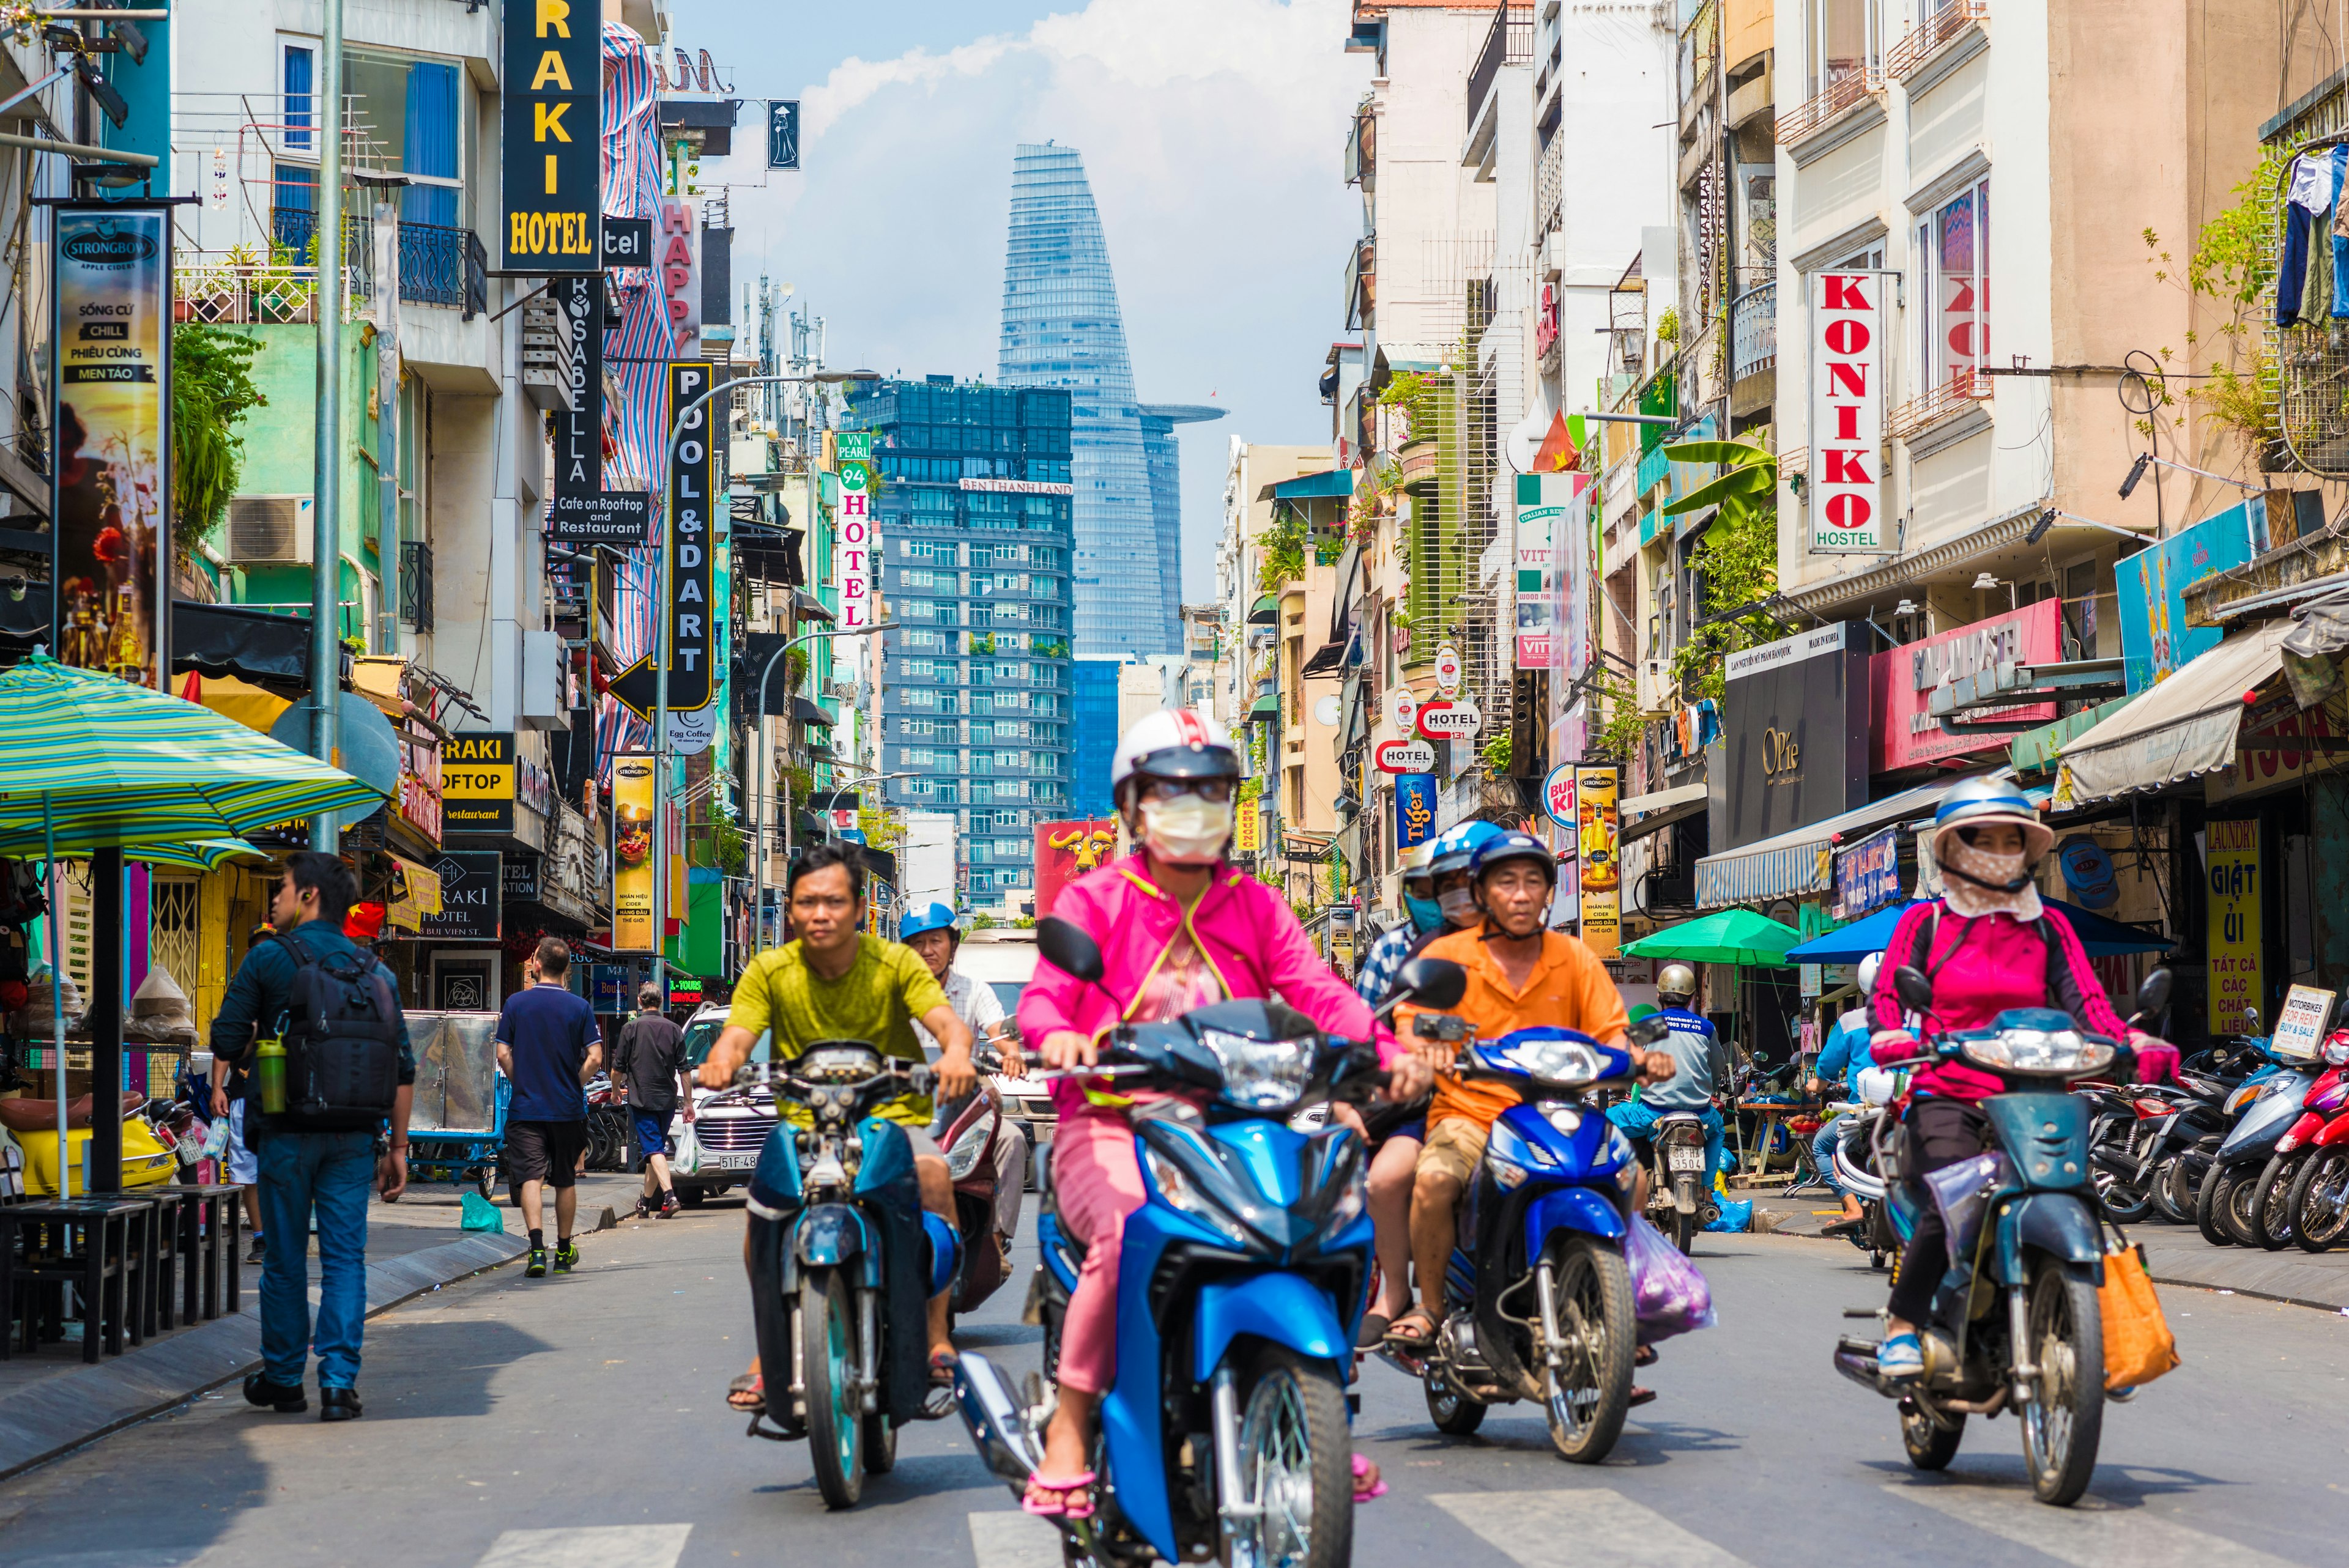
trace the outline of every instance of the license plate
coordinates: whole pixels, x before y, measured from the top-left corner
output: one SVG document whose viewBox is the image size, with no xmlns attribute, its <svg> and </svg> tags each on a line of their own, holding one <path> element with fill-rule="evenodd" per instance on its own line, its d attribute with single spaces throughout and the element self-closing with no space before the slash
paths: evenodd
<svg viewBox="0 0 2349 1568">
<path fill-rule="evenodd" d="M 1704 1163 L 1703 1150 L 1701 1147 L 1690 1145 L 1672 1145 L 1668 1150 L 1669 1167 L 1673 1171 L 1702 1171 Z"/>
<path fill-rule="evenodd" d="M 757 1159 L 757 1151 L 724 1152 L 704 1151 L 701 1163 L 705 1169 L 746 1170 L 754 1168 Z"/>
</svg>

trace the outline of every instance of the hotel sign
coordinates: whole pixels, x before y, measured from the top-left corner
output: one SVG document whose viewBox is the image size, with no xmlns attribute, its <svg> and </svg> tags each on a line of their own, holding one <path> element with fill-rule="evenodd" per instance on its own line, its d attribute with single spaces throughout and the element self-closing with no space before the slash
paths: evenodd
<svg viewBox="0 0 2349 1568">
<path fill-rule="evenodd" d="M 506 0 L 503 9 L 503 83 L 501 119 L 504 214 L 498 230 L 505 273 L 533 276 L 596 273 L 601 267 L 601 11 L 586 0 Z"/>
<path fill-rule="evenodd" d="M 1882 466 L 1885 432 L 1884 381 L 1895 283 L 1888 273 L 1833 271 L 1807 274 L 1810 551 L 1814 553 L 1888 552 L 1891 535 L 1886 514 Z"/>
</svg>

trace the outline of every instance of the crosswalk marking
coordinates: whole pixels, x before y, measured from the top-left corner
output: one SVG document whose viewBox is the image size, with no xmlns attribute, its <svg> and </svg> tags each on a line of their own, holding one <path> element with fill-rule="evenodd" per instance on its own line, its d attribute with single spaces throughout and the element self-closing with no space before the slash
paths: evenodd
<svg viewBox="0 0 2349 1568">
<path fill-rule="evenodd" d="M 1605 1561 L 1628 1568 L 1746 1568 L 1744 1560 L 1674 1523 L 1671 1519 L 1609 1489 L 1578 1489 L 1564 1491 L 1436 1494 L 1430 1500 L 1523 1568 L 1586 1568 L 1591 1562 Z"/>
<path fill-rule="evenodd" d="M 2089 1496 L 2067 1510 L 2040 1504 L 2027 1490 L 1937 1482 L 1888 1484 L 1885 1491 L 2078 1568 L 2103 1568 L 2123 1562 L 2134 1568 L 2292 1568 L 2287 1560 L 2160 1518 L 2146 1508 L 2119 1509 Z"/>
<path fill-rule="evenodd" d="M 688 1523 L 506 1531 L 498 1537 L 475 1568 L 675 1568 L 693 1527 Z"/>
<path fill-rule="evenodd" d="M 969 1513 L 968 1525 L 978 1568 L 1061 1568 L 1063 1559 L 1059 1528 L 1047 1520 L 1020 1511 L 996 1511 Z"/>
</svg>

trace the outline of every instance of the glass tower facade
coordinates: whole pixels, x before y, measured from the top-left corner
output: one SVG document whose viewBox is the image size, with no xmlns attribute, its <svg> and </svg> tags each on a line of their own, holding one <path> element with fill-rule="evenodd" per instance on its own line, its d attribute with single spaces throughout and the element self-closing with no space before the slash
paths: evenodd
<svg viewBox="0 0 2349 1568">
<path fill-rule="evenodd" d="M 1009 387 L 1068 388 L 1072 394 L 1076 647 L 1090 657 L 1147 656 L 1179 650 L 1180 511 L 1170 411 L 1138 405 L 1109 253 L 1080 153 L 1071 147 L 1021 144 L 1015 153 L 998 379 Z M 1177 418 L 1216 411 L 1185 409 Z"/>
<path fill-rule="evenodd" d="M 1120 731 L 1119 660 L 1081 657 L 1072 662 L 1073 727 L 1071 818 L 1102 819 L 1114 814 L 1110 777 Z"/>
<path fill-rule="evenodd" d="M 843 428 L 874 431 L 881 593 L 896 630 L 884 634 L 882 770 L 913 772 L 884 786 L 891 805 L 955 812 L 962 833 L 957 883 L 972 905 L 997 905 L 1008 891 L 1033 888 L 1033 824 L 1069 813 L 1071 775 L 1071 397 L 1065 390 L 957 385 L 952 377 L 853 385 Z"/>
</svg>

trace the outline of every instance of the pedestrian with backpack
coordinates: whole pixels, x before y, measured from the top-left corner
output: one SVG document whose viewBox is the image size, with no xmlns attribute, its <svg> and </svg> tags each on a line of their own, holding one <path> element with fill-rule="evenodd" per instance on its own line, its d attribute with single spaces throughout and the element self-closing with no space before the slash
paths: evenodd
<svg viewBox="0 0 2349 1568">
<path fill-rule="evenodd" d="M 534 983 L 507 1000 L 495 1032 L 498 1065 L 513 1085 L 502 1162 L 510 1179 L 517 1182 L 530 1245 L 524 1276 L 538 1279 L 547 1274 L 550 1259 L 543 1231 L 543 1192 L 549 1186 L 556 1192 L 557 1243 L 552 1256 L 554 1273 L 567 1274 L 579 1259 L 573 1233 L 576 1207 L 575 1179 L 587 1145 L 585 1085 L 603 1065 L 601 1033 L 590 1003 L 568 990 L 565 983 L 571 956 L 567 944 L 551 935 L 541 940 L 533 956 Z"/>
<path fill-rule="evenodd" d="M 260 1292 L 263 1367 L 243 1382 L 249 1403 L 289 1414 L 307 1409 L 304 1383 L 309 1352 L 316 1350 L 322 1420 L 348 1420 L 364 1413 L 356 1390 L 365 1314 L 367 1213 L 370 1180 L 388 1202 L 403 1193 L 414 1064 L 397 985 L 388 970 L 344 934 L 343 923 L 357 892 L 355 875 L 339 856 L 301 851 L 288 856 L 270 912 L 276 934 L 253 947 L 231 981 L 210 1028 L 215 1057 L 246 1073 L 243 1131 L 258 1162 L 266 1233 L 277 1240 L 266 1249 Z M 315 1214 L 320 1262 L 320 1298 L 314 1329 L 309 1305 L 306 1246 Z M 378 1154 L 377 1140 L 388 1119 L 388 1148 Z"/>
</svg>

